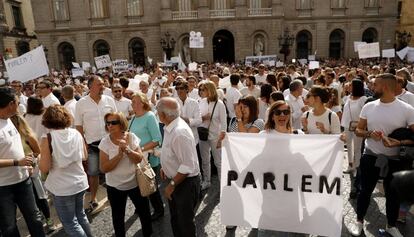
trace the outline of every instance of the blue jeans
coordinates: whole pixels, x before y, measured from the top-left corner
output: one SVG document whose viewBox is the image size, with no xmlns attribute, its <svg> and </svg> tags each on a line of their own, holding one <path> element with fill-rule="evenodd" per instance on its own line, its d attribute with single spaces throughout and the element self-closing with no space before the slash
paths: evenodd
<svg viewBox="0 0 414 237">
<path fill-rule="evenodd" d="M 88 220 L 84 211 L 83 207 L 83 203 L 85 191 L 72 195 L 68 196 L 57 196 L 53 195 L 54 202 L 56 210 L 60 220 L 61 221 L 66 233 L 70 236 L 79 237 L 88 236 L 92 236 L 91 231 Z"/>
<path fill-rule="evenodd" d="M 4 186 L 0 186 L 0 227 L 1 233 L 3 237 L 18 237 L 20 236 L 16 222 L 16 207 L 18 206 L 25 220 L 29 230 L 31 236 L 37 236 L 41 237 L 45 236 L 43 228 L 43 224 L 41 220 L 41 216 L 39 211 L 36 205 L 32 186 L 32 182 L 30 178 L 22 182 L 16 184 Z"/>
</svg>

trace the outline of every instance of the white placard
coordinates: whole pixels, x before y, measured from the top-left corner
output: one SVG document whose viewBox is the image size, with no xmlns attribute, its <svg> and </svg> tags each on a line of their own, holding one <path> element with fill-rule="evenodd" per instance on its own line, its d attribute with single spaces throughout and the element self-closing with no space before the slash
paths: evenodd
<svg viewBox="0 0 414 237">
<path fill-rule="evenodd" d="M 358 54 L 360 59 L 371 58 L 380 57 L 380 50 L 379 43 L 377 42 L 374 43 L 364 44 L 359 45 L 358 48 Z"/>
<path fill-rule="evenodd" d="M 128 71 L 128 61 L 125 59 L 118 59 L 112 62 L 113 67 L 113 71 L 116 73 L 119 73 L 124 71 Z"/>
<path fill-rule="evenodd" d="M 343 203 L 341 183 L 342 175 L 343 144 L 337 135 L 290 135 L 268 134 L 228 133 L 223 143 L 221 174 L 221 191 L 220 204 L 221 220 L 223 225 L 238 226 L 310 234 L 324 236 L 341 236 Z"/>
<path fill-rule="evenodd" d="M 268 65 L 272 67 L 275 66 L 275 60 L 270 60 L 269 62 L 268 60 Z"/>
<path fill-rule="evenodd" d="M 77 68 L 81 68 L 80 67 L 79 63 L 75 62 L 72 62 L 73 67 Z"/>
<path fill-rule="evenodd" d="M 277 61 L 276 63 L 276 67 L 283 67 L 284 65 L 284 63 L 280 61 Z"/>
<path fill-rule="evenodd" d="M 170 61 L 172 62 L 170 63 L 180 63 L 181 60 L 179 56 L 174 56 L 176 57 L 171 57 Z"/>
<path fill-rule="evenodd" d="M 189 48 L 204 48 L 204 37 L 199 36 L 197 34 L 193 36 L 190 35 L 189 42 Z"/>
<path fill-rule="evenodd" d="M 98 69 L 104 68 L 112 66 L 112 63 L 109 55 L 101 55 L 103 56 L 99 56 L 94 58 L 96 67 Z"/>
<path fill-rule="evenodd" d="M 84 76 L 84 70 L 81 68 L 72 68 L 72 77 L 74 78 Z"/>
<path fill-rule="evenodd" d="M 277 55 L 265 55 L 261 56 L 247 56 L 245 59 L 245 64 L 248 65 L 252 65 L 253 62 L 260 63 L 264 63 L 266 61 L 277 61 Z"/>
<path fill-rule="evenodd" d="M 411 63 L 414 62 L 414 48 L 412 48 L 410 47 L 407 54 L 407 61 Z"/>
<path fill-rule="evenodd" d="M 316 55 L 309 55 L 308 58 L 309 61 L 315 61 L 316 59 Z"/>
<path fill-rule="evenodd" d="M 368 43 L 364 42 L 355 41 L 354 44 L 354 51 L 357 52 L 358 52 L 358 49 L 359 45 L 364 45 Z"/>
<path fill-rule="evenodd" d="M 8 59 L 10 60 L 5 60 L 4 64 L 5 64 L 9 79 L 9 81 L 17 80 L 23 82 L 24 82 L 49 74 L 49 70 L 47 62 L 44 51 L 43 46 L 39 46 L 33 50 L 26 53 L 16 58 Z"/>
<path fill-rule="evenodd" d="M 385 49 L 383 50 L 382 51 L 382 57 L 385 58 L 394 58 L 395 56 L 395 49 Z"/>
<path fill-rule="evenodd" d="M 308 63 L 308 60 L 306 59 L 300 59 L 298 60 L 299 62 L 302 66 Z"/>
<path fill-rule="evenodd" d="M 91 66 L 89 62 L 82 62 L 82 69 L 85 70 L 89 70 L 87 69 L 91 68 Z"/>
<path fill-rule="evenodd" d="M 193 63 L 189 63 L 188 66 L 188 70 L 191 71 L 197 71 L 197 66 L 199 65 L 195 62 L 191 62 Z"/>
<path fill-rule="evenodd" d="M 400 51 L 397 52 L 397 54 L 402 61 L 406 56 L 409 50 L 409 47 L 405 47 L 405 48 L 400 50 Z"/>
<path fill-rule="evenodd" d="M 315 69 L 320 68 L 320 64 L 319 61 L 310 61 L 309 64 L 309 69 Z"/>
</svg>

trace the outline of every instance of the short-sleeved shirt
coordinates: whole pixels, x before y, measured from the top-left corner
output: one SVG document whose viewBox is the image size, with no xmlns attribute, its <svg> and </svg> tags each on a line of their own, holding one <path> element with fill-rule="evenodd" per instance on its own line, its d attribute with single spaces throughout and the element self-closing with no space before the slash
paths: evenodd
<svg viewBox="0 0 414 237">
<path fill-rule="evenodd" d="M 118 112 L 122 112 L 127 118 L 129 116 L 129 112 L 133 110 L 132 107 L 132 101 L 127 98 L 123 97 L 119 100 L 114 99 L 117 109 Z"/>
<path fill-rule="evenodd" d="M 106 183 L 110 186 L 116 188 L 120 190 L 129 190 L 137 187 L 136 174 L 135 172 L 136 166 L 127 156 L 125 153 L 122 158 L 115 168 L 109 172 L 105 174 L 106 179 Z M 99 145 L 99 149 L 108 155 L 109 160 L 113 159 L 118 153 L 119 147 L 112 142 L 109 135 L 106 135 L 101 141 Z M 140 140 L 135 134 L 129 132 L 128 137 L 128 145 L 131 150 L 134 150 L 138 148 Z"/>
<path fill-rule="evenodd" d="M 261 119 L 256 119 L 255 121 L 248 123 L 245 126 L 246 129 L 250 129 L 251 127 L 255 127 L 261 131 L 264 129 L 264 125 L 265 125 L 264 121 Z M 238 127 L 238 123 L 236 118 L 234 117 L 231 121 L 229 128 L 229 132 L 239 132 Z"/>
<path fill-rule="evenodd" d="M 140 148 L 149 142 L 158 142 L 160 145 L 162 139 L 158 121 L 157 120 L 154 113 L 150 111 L 139 117 L 133 117 L 129 123 L 129 128 L 130 132 L 134 133 L 140 140 Z M 151 155 L 149 161 L 152 167 L 157 167 L 160 163 L 159 158 Z"/>
<path fill-rule="evenodd" d="M 53 95 L 55 94 L 51 93 L 49 95 L 44 98 L 42 98 L 42 101 L 45 108 L 49 107 L 49 106 L 57 104 L 58 105 L 60 105 L 60 103 L 59 99 L 55 96 Z"/>
</svg>

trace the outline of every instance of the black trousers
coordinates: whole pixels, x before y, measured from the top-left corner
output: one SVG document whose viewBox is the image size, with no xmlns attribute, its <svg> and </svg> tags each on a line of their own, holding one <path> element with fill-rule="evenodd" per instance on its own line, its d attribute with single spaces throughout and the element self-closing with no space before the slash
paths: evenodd
<svg viewBox="0 0 414 237">
<path fill-rule="evenodd" d="M 157 188 L 156 192 L 155 192 L 149 196 L 149 199 L 151 204 L 154 209 L 154 214 L 157 214 L 164 213 L 164 205 L 161 196 L 159 182 L 160 184 L 160 171 L 161 165 L 156 166 L 158 167 L 152 167 L 154 171 L 156 174 Z"/>
<path fill-rule="evenodd" d="M 172 194 L 172 200 L 169 200 L 169 208 L 171 216 L 171 222 L 173 233 L 175 237 L 196 237 L 196 229 L 194 220 L 196 211 L 196 207 L 198 203 L 200 194 L 200 176 L 196 176 L 187 178 L 181 183 L 177 186 Z"/>
<path fill-rule="evenodd" d="M 377 157 L 371 155 L 363 154 L 361 158 L 360 168 L 361 174 L 361 190 L 358 197 L 357 202 L 357 217 L 358 221 L 363 221 L 365 215 L 368 209 L 370 202 L 371 196 L 380 177 L 379 175 L 380 171 L 379 167 L 375 167 Z M 410 162 L 403 160 L 389 160 L 388 164 L 389 166 L 389 171 L 387 177 L 384 178 L 383 186 L 384 186 L 386 201 L 386 209 L 387 221 L 389 226 L 395 226 L 398 217 L 399 211 L 400 202 L 398 199 L 396 191 L 392 189 L 390 185 L 393 178 L 393 173 L 403 170 L 408 169 Z"/>
<path fill-rule="evenodd" d="M 111 207 L 112 213 L 112 220 L 115 233 L 115 236 L 120 237 L 125 237 L 125 213 L 127 197 L 129 197 L 137 209 L 139 218 L 141 222 L 143 235 L 145 237 L 151 236 L 152 232 L 151 216 L 150 211 L 148 198 L 141 196 L 140 192 L 138 187 L 130 190 L 123 191 L 107 185 L 107 194 L 109 202 Z"/>
</svg>

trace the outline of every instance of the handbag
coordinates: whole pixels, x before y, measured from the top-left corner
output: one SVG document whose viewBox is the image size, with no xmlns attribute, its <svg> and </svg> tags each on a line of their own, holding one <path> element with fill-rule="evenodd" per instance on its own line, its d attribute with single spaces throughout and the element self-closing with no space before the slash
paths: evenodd
<svg viewBox="0 0 414 237">
<path fill-rule="evenodd" d="M 353 121 L 352 119 L 352 115 L 351 111 L 350 102 L 348 102 L 349 111 L 351 120 L 349 123 L 348 131 L 353 132 L 356 130 L 358 123 L 358 121 Z"/>
<path fill-rule="evenodd" d="M 141 162 L 136 165 L 136 177 L 139 188 L 141 195 L 141 196 L 146 197 L 152 194 L 157 191 L 156 175 L 146 157 L 145 158 L 145 154 Z M 147 156 L 148 157 L 149 153 Z"/>
<path fill-rule="evenodd" d="M 199 137 L 199 139 L 203 141 L 207 141 L 208 139 L 209 134 L 209 130 L 211 123 L 212 118 L 218 101 L 216 101 L 213 108 L 212 113 L 210 117 L 210 122 L 208 128 L 202 127 L 198 127 L 197 129 Z"/>
</svg>

